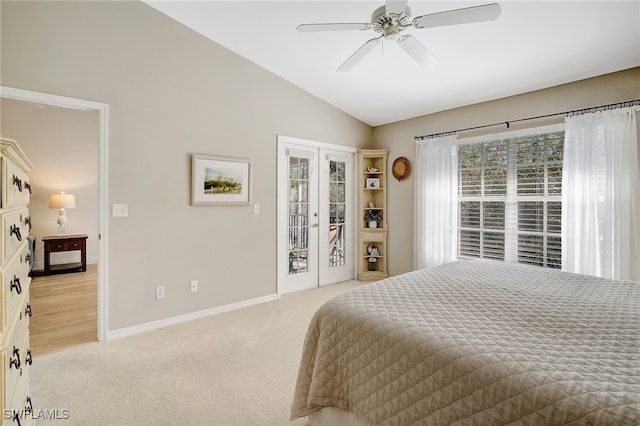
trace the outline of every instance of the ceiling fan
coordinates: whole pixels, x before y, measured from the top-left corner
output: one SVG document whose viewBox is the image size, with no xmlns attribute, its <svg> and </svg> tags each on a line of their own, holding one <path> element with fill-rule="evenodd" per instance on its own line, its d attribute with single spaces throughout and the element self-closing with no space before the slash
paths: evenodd
<svg viewBox="0 0 640 426">
<path fill-rule="evenodd" d="M 378 8 L 371 14 L 371 23 L 330 23 L 302 24 L 297 27 L 298 32 L 309 32 L 355 30 L 363 31 L 372 29 L 380 35 L 367 41 L 337 69 L 341 72 L 347 72 L 351 70 L 384 39 L 388 41 L 396 40 L 399 46 L 422 67 L 428 68 L 437 64 L 438 60 L 426 47 L 410 34 L 401 34 L 405 29 L 412 28 L 419 29 L 461 24 L 490 21 L 497 19 L 501 12 L 499 4 L 495 3 L 469 7 L 419 16 L 412 19 L 411 10 L 407 5 L 407 1 L 387 0 L 385 5 Z"/>
</svg>

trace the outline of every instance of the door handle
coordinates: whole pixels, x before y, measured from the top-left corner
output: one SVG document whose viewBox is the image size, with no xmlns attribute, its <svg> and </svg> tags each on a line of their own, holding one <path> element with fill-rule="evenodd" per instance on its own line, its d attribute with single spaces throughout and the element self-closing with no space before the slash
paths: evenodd
<svg viewBox="0 0 640 426">
<path fill-rule="evenodd" d="M 317 223 L 314 224 L 310 227 L 317 228 L 319 227 L 319 224 Z"/>
</svg>

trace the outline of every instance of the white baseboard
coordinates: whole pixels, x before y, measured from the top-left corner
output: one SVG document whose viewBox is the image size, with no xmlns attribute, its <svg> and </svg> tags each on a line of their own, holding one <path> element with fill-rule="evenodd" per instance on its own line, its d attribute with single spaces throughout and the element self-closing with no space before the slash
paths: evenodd
<svg viewBox="0 0 640 426">
<path fill-rule="evenodd" d="M 263 303 L 279 299 L 278 295 L 274 294 L 235 303 L 194 312 L 164 319 L 109 331 L 107 333 L 106 340 L 108 340 L 126 337 L 145 332 L 189 321 L 222 313 Z"/>
</svg>

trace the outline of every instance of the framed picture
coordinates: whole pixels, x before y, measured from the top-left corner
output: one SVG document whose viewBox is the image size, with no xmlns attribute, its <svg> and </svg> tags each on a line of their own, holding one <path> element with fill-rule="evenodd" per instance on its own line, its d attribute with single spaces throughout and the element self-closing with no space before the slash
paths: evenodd
<svg viewBox="0 0 640 426">
<path fill-rule="evenodd" d="M 208 205 L 237 205 L 250 204 L 251 184 L 251 162 L 246 159 L 197 154 L 192 154 L 191 187 L 191 206 Z"/>
<path fill-rule="evenodd" d="M 366 181 L 366 188 L 371 189 L 376 189 L 380 188 L 380 179 L 378 178 L 367 178 Z"/>
</svg>

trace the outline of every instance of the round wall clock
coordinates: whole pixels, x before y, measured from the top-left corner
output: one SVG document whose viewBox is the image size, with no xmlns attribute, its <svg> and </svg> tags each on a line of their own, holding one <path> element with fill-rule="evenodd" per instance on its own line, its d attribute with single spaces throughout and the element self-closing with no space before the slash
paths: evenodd
<svg viewBox="0 0 640 426">
<path fill-rule="evenodd" d="M 399 157 L 394 160 L 392 167 L 392 172 L 394 177 L 400 181 L 406 178 L 410 175 L 411 170 L 411 166 L 409 160 L 405 157 Z"/>
</svg>

